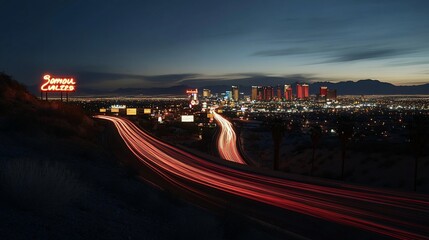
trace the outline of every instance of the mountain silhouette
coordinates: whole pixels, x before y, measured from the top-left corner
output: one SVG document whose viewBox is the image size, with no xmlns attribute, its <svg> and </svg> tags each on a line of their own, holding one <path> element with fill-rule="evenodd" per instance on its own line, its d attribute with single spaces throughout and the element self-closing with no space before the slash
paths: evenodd
<svg viewBox="0 0 429 240">
<path fill-rule="evenodd" d="M 326 86 L 330 89 L 337 89 L 337 93 L 340 95 L 392 95 L 425 94 L 429 94 L 429 84 L 418 85 L 410 86 L 397 86 L 390 83 L 383 82 L 376 80 L 367 79 L 365 80 L 360 80 L 356 82 L 350 81 L 340 82 L 336 83 L 326 82 L 317 82 L 310 85 L 310 92 L 314 94 L 318 93 L 320 86 Z"/>
</svg>

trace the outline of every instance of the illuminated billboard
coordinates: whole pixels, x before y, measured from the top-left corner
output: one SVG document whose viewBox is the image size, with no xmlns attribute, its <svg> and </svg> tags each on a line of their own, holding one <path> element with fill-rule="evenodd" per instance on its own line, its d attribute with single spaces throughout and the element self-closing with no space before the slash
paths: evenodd
<svg viewBox="0 0 429 240">
<path fill-rule="evenodd" d="M 126 115 L 137 115 L 137 109 L 135 108 L 127 108 L 126 111 Z"/>
<path fill-rule="evenodd" d="M 122 105 L 114 104 L 115 105 L 111 105 L 111 108 L 125 109 L 126 107 L 126 105 Z"/>
<path fill-rule="evenodd" d="M 111 108 L 111 113 L 119 113 L 119 108 Z"/>
<path fill-rule="evenodd" d="M 190 89 L 186 90 L 186 93 L 189 94 L 198 94 L 198 89 Z"/>
<path fill-rule="evenodd" d="M 76 90 L 76 83 L 74 79 L 75 78 L 68 77 L 70 78 L 64 78 L 52 77 L 51 75 L 47 74 L 43 76 L 43 80 L 45 81 L 40 88 L 42 92 L 72 92 Z"/>
<path fill-rule="evenodd" d="M 181 118 L 181 122 L 194 122 L 194 115 L 182 115 Z"/>
<path fill-rule="evenodd" d="M 100 108 L 99 112 L 102 113 L 106 113 L 106 109 L 104 108 Z"/>
<path fill-rule="evenodd" d="M 149 108 L 145 108 L 144 110 L 144 114 L 151 114 L 151 109 Z"/>
</svg>

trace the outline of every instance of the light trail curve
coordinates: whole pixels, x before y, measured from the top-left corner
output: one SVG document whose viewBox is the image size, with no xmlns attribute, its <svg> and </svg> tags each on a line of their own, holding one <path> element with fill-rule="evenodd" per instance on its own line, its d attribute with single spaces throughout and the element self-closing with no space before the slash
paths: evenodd
<svg viewBox="0 0 429 240">
<path fill-rule="evenodd" d="M 327 186 L 298 182 L 278 177 L 269 176 L 245 170 L 247 166 L 232 168 L 215 162 L 209 161 L 163 142 L 144 132 L 127 119 L 109 116 L 95 116 L 98 118 L 110 121 L 114 124 L 126 145 L 139 161 L 170 183 L 198 194 L 202 197 L 208 197 L 208 193 L 202 188 L 215 189 L 230 194 L 321 219 L 339 224 L 351 226 L 356 228 L 399 239 L 416 240 L 429 239 L 429 201 L 427 195 L 409 193 L 405 196 L 400 192 L 362 187 L 345 184 L 334 186 Z"/>
<path fill-rule="evenodd" d="M 243 158 L 238 149 L 237 142 L 237 137 L 232 125 L 229 121 L 214 111 L 212 111 L 214 118 L 220 127 L 220 131 L 219 135 L 217 139 L 217 144 L 218 152 L 221 158 L 234 162 L 242 164 L 247 164 Z"/>
</svg>

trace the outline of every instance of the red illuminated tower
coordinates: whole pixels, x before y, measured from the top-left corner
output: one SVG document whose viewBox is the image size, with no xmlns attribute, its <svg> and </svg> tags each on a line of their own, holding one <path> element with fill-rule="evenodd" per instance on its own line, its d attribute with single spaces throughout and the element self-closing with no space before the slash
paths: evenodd
<svg viewBox="0 0 429 240">
<path fill-rule="evenodd" d="M 279 101 L 282 99 L 282 94 L 281 87 L 279 84 L 277 87 L 277 91 L 276 94 L 277 92 L 276 96 L 278 102 Z"/>
<path fill-rule="evenodd" d="M 307 84 L 302 84 L 303 97 L 304 99 L 308 99 L 309 97 L 309 85 Z"/>
<path fill-rule="evenodd" d="M 328 88 L 325 86 L 321 86 L 320 89 L 320 97 L 326 97 L 327 96 Z"/>
<path fill-rule="evenodd" d="M 296 86 L 297 90 L 297 99 L 303 99 L 303 89 L 301 84 L 297 84 Z"/>
</svg>

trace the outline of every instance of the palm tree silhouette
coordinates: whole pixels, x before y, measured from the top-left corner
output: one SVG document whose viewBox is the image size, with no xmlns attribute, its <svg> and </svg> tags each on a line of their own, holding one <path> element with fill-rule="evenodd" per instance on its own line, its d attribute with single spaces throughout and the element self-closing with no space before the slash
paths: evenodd
<svg viewBox="0 0 429 240">
<path fill-rule="evenodd" d="M 417 189 L 418 167 L 418 161 L 423 154 L 427 143 L 429 139 L 429 126 L 427 117 L 420 115 L 414 115 L 409 126 L 409 135 L 411 147 L 414 157 L 414 177 L 413 188 L 415 192 Z"/>
<path fill-rule="evenodd" d="M 346 116 L 343 116 L 339 118 L 337 122 L 338 126 L 338 135 L 341 142 L 342 157 L 341 178 L 342 179 L 344 179 L 345 162 L 347 146 L 351 139 L 353 135 L 354 129 L 353 131 L 354 125 L 354 124 L 350 117 Z"/>
<path fill-rule="evenodd" d="M 313 125 L 310 130 L 310 134 L 312 142 L 312 146 L 313 150 L 312 155 L 312 159 L 310 171 L 310 175 L 314 174 L 313 173 L 315 158 L 315 156 L 316 148 L 322 136 L 322 130 L 320 126 L 321 125 Z"/>
<path fill-rule="evenodd" d="M 280 152 L 280 145 L 284 135 L 284 128 L 283 123 L 279 120 L 275 120 L 272 126 L 272 137 L 274 144 L 274 160 L 273 169 L 275 170 L 279 170 Z"/>
</svg>

